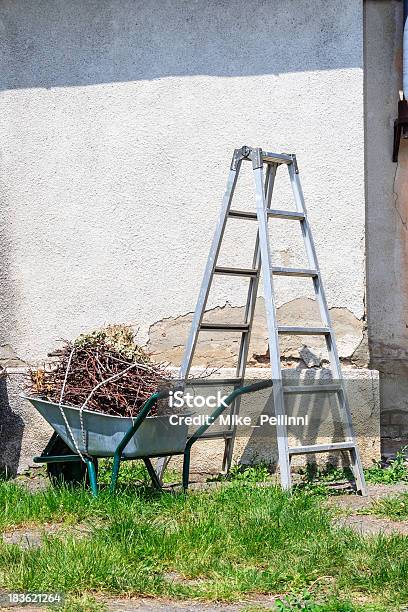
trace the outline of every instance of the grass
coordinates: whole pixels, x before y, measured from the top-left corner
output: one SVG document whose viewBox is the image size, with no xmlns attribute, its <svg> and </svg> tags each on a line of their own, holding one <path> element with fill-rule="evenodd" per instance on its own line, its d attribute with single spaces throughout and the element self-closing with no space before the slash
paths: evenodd
<svg viewBox="0 0 408 612">
<path fill-rule="evenodd" d="M 272 485 L 267 466 L 233 467 L 229 476 L 216 479 L 224 484 L 216 490 L 187 494 L 157 494 L 150 489 L 147 471 L 141 462 L 124 462 L 121 469 L 119 495 L 111 496 L 104 488 L 96 500 L 84 489 L 61 488 L 32 493 L 13 482 L 0 481 L 0 531 L 22 526 L 60 523 L 69 527 L 51 535 L 44 535 L 41 546 L 25 549 L 0 541 L 0 589 L 34 591 L 64 591 L 67 595 L 67 601 L 61 612 L 101 612 L 106 609 L 99 595 L 137 595 L 224 601 L 255 597 L 261 593 L 281 593 L 273 608 L 247 604 L 246 612 L 265 610 L 327 612 L 393 611 L 408 603 L 408 539 L 400 535 L 365 538 L 347 529 L 332 526 L 332 512 L 321 499 L 329 493 L 329 483 L 351 476 L 347 471 L 329 466 L 322 471 L 310 466 L 303 476 L 303 483 L 291 497 Z M 388 483 L 408 481 L 405 456 L 402 450 L 386 468 L 377 463 L 365 471 L 368 483 Z M 397 520 L 408 520 L 408 493 L 375 501 L 367 512 Z M 108 459 L 98 466 L 101 485 L 109 483 L 111 466 Z M 70 530 L 69 526 L 86 522 L 91 533 L 85 538 Z M 166 482 L 180 481 L 180 475 L 175 471 L 166 474 Z M 272 486 L 258 487 L 257 483 L 266 481 Z"/>
<path fill-rule="evenodd" d="M 141 484 L 146 486 L 150 486 L 151 481 L 146 468 L 143 462 L 139 460 L 128 460 L 121 463 L 118 482 L 124 485 L 135 484 Z M 98 481 L 102 484 L 110 484 L 112 470 L 113 460 L 111 459 L 101 459 L 98 463 Z M 164 473 L 163 478 L 163 482 L 166 484 L 177 483 L 181 481 L 181 472 L 167 468 Z"/>
<path fill-rule="evenodd" d="M 398 521 L 408 520 L 408 493 L 402 493 L 402 494 L 386 497 L 375 500 L 369 508 L 364 510 L 364 514 L 368 513 Z"/>
<path fill-rule="evenodd" d="M 73 524 L 85 521 L 92 527 L 88 538 L 67 533 L 44 536 L 41 547 L 22 549 L 16 545 L 0 543 L 0 587 L 7 590 L 62 591 L 72 597 L 72 609 L 97 609 L 81 602 L 85 594 L 136 595 L 213 600 L 239 600 L 257 593 L 281 593 L 281 610 L 348 611 L 361 610 L 395 610 L 408 600 L 408 541 L 401 535 L 364 538 L 347 529 L 333 527 L 331 512 L 317 495 L 300 491 L 291 496 L 274 486 L 260 487 L 247 480 L 235 480 L 213 490 L 186 494 L 156 494 L 146 487 L 125 487 L 114 497 L 103 490 L 96 500 L 86 490 L 61 488 L 31 493 L 11 482 L 0 483 L 0 526 L 2 530 L 23 524 L 42 524 L 46 521 Z M 364 607 L 358 604 L 364 598 Z"/>
<path fill-rule="evenodd" d="M 220 474 L 214 477 L 208 478 L 208 482 L 226 482 L 233 481 L 251 483 L 265 482 L 272 479 L 269 466 L 263 463 L 260 463 L 255 465 L 248 465 L 236 464 L 232 466 L 228 474 Z"/>
<path fill-rule="evenodd" d="M 59 612 L 107 612 L 108 608 L 106 604 L 102 601 L 98 600 L 93 596 L 88 594 L 86 594 L 79 596 L 69 596 L 65 599 L 64 603 L 61 607 L 57 607 Z"/>
<path fill-rule="evenodd" d="M 316 494 L 326 495 L 341 494 L 341 490 L 336 491 L 330 490 L 330 483 L 354 479 L 350 468 L 338 468 L 329 464 L 325 467 L 321 468 L 315 464 L 309 464 L 301 471 L 302 479 L 300 486 L 301 489 L 312 491 Z M 385 466 L 382 462 L 374 462 L 372 466 L 364 469 L 365 480 L 369 484 L 394 484 L 400 482 L 408 482 L 407 447 L 403 447 Z"/>
</svg>

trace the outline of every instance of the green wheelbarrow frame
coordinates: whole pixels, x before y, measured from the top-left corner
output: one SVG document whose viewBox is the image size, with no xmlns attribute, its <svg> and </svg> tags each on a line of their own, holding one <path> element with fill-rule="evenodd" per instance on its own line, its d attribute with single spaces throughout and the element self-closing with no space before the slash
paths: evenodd
<svg viewBox="0 0 408 612">
<path fill-rule="evenodd" d="M 237 397 L 271 387 L 273 383 L 271 379 L 268 379 L 234 389 L 212 413 L 204 424 L 197 429 L 188 439 L 183 452 L 169 452 L 165 454 L 144 456 L 137 458 L 143 460 L 154 487 L 158 490 L 162 490 L 162 485 L 151 462 L 151 458 L 163 457 L 177 455 L 183 455 L 183 467 L 182 484 L 184 491 L 188 489 L 189 482 L 191 449 L 193 444 L 197 441 L 224 411 L 228 407 L 232 404 Z M 113 463 L 110 487 L 110 492 L 115 493 L 121 462 L 132 458 L 123 457 L 124 450 L 152 409 L 159 400 L 168 397 L 170 391 L 164 390 L 152 394 L 143 405 L 141 410 L 134 422 L 118 445 L 113 456 Z M 64 455 L 56 455 L 52 454 L 53 439 L 58 435 L 54 434 L 42 455 L 33 458 L 34 463 L 60 463 L 81 462 L 80 456 L 76 453 Z M 96 456 L 84 456 L 91 490 L 94 496 L 98 495 L 97 471 L 95 465 Z"/>
</svg>

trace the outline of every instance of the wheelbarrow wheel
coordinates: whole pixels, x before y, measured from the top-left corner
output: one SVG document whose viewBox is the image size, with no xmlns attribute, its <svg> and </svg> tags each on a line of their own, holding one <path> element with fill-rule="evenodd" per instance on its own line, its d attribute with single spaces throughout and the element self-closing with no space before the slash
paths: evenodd
<svg viewBox="0 0 408 612">
<path fill-rule="evenodd" d="M 74 485 L 83 484 L 89 485 L 89 478 L 86 464 L 80 460 L 77 462 L 63 462 L 47 463 L 47 475 L 54 486 L 60 486 L 66 484 Z M 56 436 L 52 446 L 52 455 L 72 455 L 72 451 L 60 437 Z M 94 459 L 96 473 L 98 468 L 97 459 Z"/>
</svg>

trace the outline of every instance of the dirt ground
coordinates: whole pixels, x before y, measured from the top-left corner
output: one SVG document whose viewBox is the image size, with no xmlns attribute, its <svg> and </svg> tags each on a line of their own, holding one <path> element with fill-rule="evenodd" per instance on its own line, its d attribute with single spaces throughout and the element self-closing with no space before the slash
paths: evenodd
<svg viewBox="0 0 408 612">
<path fill-rule="evenodd" d="M 362 514 L 363 510 L 368 510 L 374 501 L 386 497 L 408 492 L 408 483 L 399 483 L 395 484 L 368 485 L 368 496 L 364 497 L 356 495 L 342 495 L 328 498 L 328 504 L 345 511 L 345 515 L 338 518 L 337 524 L 347 526 L 364 535 L 371 535 L 381 533 L 389 534 L 392 533 L 399 533 L 404 535 L 408 535 L 408 521 L 395 521 L 385 518 L 379 517 L 369 514 Z"/>
</svg>

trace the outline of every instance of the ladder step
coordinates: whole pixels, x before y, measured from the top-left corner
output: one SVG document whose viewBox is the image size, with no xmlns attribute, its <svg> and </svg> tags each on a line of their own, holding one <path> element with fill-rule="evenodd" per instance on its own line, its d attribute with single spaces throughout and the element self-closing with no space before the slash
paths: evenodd
<svg viewBox="0 0 408 612">
<path fill-rule="evenodd" d="M 275 218 L 280 218 L 294 220 L 304 220 L 306 215 L 302 212 L 294 211 L 290 211 L 271 209 L 267 209 L 266 213 L 267 211 L 268 216 Z"/>
<path fill-rule="evenodd" d="M 215 331 L 226 331 L 249 332 L 249 324 L 234 324 L 222 323 L 218 324 L 214 323 L 206 323 L 202 322 L 200 326 L 200 330 Z"/>
<path fill-rule="evenodd" d="M 256 220 L 257 216 L 256 212 L 247 211 L 231 210 L 230 208 L 228 215 L 230 217 L 244 219 Z"/>
<path fill-rule="evenodd" d="M 278 332 L 283 334 L 298 335 L 329 335 L 331 330 L 327 327 L 308 327 L 286 326 L 278 326 Z"/>
<path fill-rule="evenodd" d="M 271 164 L 292 164 L 294 160 L 293 156 L 288 154 L 282 153 L 280 154 L 262 151 L 262 158 L 264 163 Z"/>
<path fill-rule="evenodd" d="M 218 431 L 210 432 L 208 431 L 201 436 L 200 436 L 199 440 L 212 439 L 227 439 L 232 437 L 233 436 L 233 432 L 232 430 L 228 430 L 226 431 Z"/>
<path fill-rule="evenodd" d="M 355 443 L 350 441 L 346 442 L 336 442 L 325 444 L 294 447 L 290 447 L 288 450 L 290 455 L 306 454 L 311 453 L 316 453 L 333 451 L 350 450 L 356 448 Z"/>
<path fill-rule="evenodd" d="M 258 273 L 257 269 L 249 268 L 237 268 L 217 266 L 214 270 L 215 274 L 227 275 L 248 277 L 256 277 Z"/>
<path fill-rule="evenodd" d="M 293 220 L 304 220 L 306 215 L 302 212 L 296 211 L 290 211 L 274 209 L 266 209 L 268 216 L 275 218 L 279 218 Z M 228 215 L 230 217 L 243 219 L 250 220 L 257 220 L 257 216 L 256 212 L 246 211 L 242 211 L 230 209 Z"/>
<path fill-rule="evenodd" d="M 196 379 L 187 379 L 186 384 L 187 387 L 192 386 L 196 387 L 203 386 L 207 386 L 214 385 L 218 386 L 222 385 L 235 386 L 235 385 L 242 386 L 244 382 L 242 378 L 230 378 L 226 379 L 214 378 L 198 378 Z"/>
<path fill-rule="evenodd" d="M 337 384 L 326 384 L 322 385 L 316 384 L 311 384 L 309 385 L 294 385 L 284 386 L 283 389 L 284 393 L 291 394 L 315 393 L 328 392 L 338 392 L 342 390 L 341 385 Z"/>
<path fill-rule="evenodd" d="M 272 267 L 272 273 L 276 275 L 286 276 L 301 277 L 314 277 L 318 276 L 317 270 L 313 269 L 292 268 L 278 267 Z"/>
</svg>

